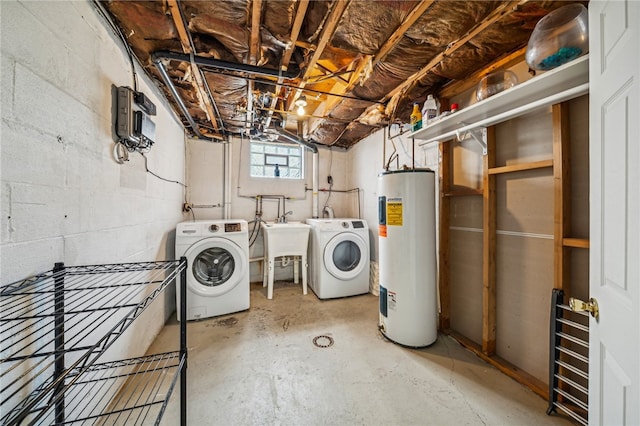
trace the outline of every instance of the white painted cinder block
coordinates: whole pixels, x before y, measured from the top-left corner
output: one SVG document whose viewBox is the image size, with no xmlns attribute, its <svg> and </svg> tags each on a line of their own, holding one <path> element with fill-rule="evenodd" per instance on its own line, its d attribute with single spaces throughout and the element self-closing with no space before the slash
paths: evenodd
<svg viewBox="0 0 640 426">
<path fill-rule="evenodd" d="M 45 27 L 45 23 L 63 23 L 67 20 L 55 21 L 50 21 L 46 17 L 50 15 L 44 13 L 43 7 L 54 8 L 59 7 L 61 14 L 67 9 L 58 2 L 52 2 L 48 5 L 44 2 L 30 2 L 2 1 L 2 49 L 3 57 L 15 59 L 25 66 L 33 70 L 55 85 L 62 86 L 67 77 L 67 64 L 62 62 L 67 60 L 66 49 L 58 43 L 56 34 Z"/>
<path fill-rule="evenodd" d="M 43 135 L 40 130 L 30 127 L 25 127 L 21 124 L 6 120 L 3 116 L 2 137 L 2 179 L 6 181 L 54 186 L 64 186 L 65 182 L 66 154 L 64 145 L 51 135 Z"/>
<path fill-rule="evenodd" d="M 13 117 L 13 105 L 12 101 L 13 97 L 14 70 L 15 64 L 13 60 L 3 55 L 2 61 L 0 63 L 0 92 L 3 96 L 0 96 L 0 109 L 2 112 L 1 117 L 2 121 L 9 120 Z"/>
<path fill-rule="evenodd" d="M 73 265 L 159 260 L 172 258 L 176 224 L 182 220 L 183 187 L 174 183 L 163 181 L 146 173 L 143 159 L 136 153 L 126 165 L 119 165 L 112 158 L 113 139 L 112 88 L 123 85 L 132 86 L 132 73 L 128 57 L 90 2 L 65 1 L 49 2 L 17 2 L 3 1 L 2 6 L 1 81 L 2 135 L 1 184 L 2 240 L 0 246 L 0 286 L 52 269 L 55 261 Z M 157 128 L 157 141 L 148 154 L 150 168 L 159 175 L 171 180 L 184 181 L 184 130 L 167 103 L 138 68 L 138 88 L 151 98 L 159 110 L 154 118 Z M 142 354 L 173 309 L 175 293 L 171 292 L 164 296 L 143 320 L 135 323 L 131 335 L 111 348 L 122 356 L 130 357 Z"/>
<path fill-rule="evenodd" d="M 54 264 L 63 260 L 64 244 L 63 238 L 57 236 L 56 238 L 37 240 L 27 242 L 3 244 L 0 247 L 0 267 L 2 275 L 2 284 L 5 285 L 17 281 L 53 268 Z"/>
<path fill-rule="evenodd" d="M 41 239 L 54 238 L 65 234 L 66 222 L 71 221 L 78 215 L 78 194 L 61 187 L 56 187 L 32 184 L 14 183 L 11 186 L 11 199 L 12 229 L 10 238 L 12 242 L 24 242 Z"/>
<path fill-rule="evenodd" d="M 33 127 L 41 130 L 44 135 L 59 136 L 70 142 L 79 144 L 88 143 L 92 135 L 88 128 L 92 122 L 91 111 L 64 92 L 21 64 L 17 64 L 15 70 L 14 118 L 16 122 L 22 123 L 27 127 Z"/>
</svg>

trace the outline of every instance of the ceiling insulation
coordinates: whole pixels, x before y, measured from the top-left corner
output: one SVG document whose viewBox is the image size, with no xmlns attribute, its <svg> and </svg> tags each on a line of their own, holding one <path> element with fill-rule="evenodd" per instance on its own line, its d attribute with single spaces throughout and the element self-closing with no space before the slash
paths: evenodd
<svg viewBox="0 0 640 426">
<path fill-rule="evenodd" d="M 260 135 L 270 128 L 279 127 L 297 134 L 301 120 L 303 133 L 297 136 L 319 144 L 349 148 L 377 129 L 393 122 L 408 123 L 412 102 L 423 102 L 430 93 L 438 95 L 444 87 L 474 77 L 498 59 L 523 48 L 539 19 L 568 2 L 560 1 L 439 1 L 338 0 L 330 1 L 252 0 L 203 1 L 171 0 L 106 0 L 95 3 L 105 12 L 116 31 L 164 93 L 182 119 L 187 131 L 195 136 L 220 141 L 231 135 Z M 294 103 L 302 94 L 307 100 L 306 115 L 296 116 Z M 153 64 L 159 52 L 180 54 Z M 203 64 L 207 58 L 215 65 Z M 163 70 L 169 78 L 163 81 Z"/>
</svg>

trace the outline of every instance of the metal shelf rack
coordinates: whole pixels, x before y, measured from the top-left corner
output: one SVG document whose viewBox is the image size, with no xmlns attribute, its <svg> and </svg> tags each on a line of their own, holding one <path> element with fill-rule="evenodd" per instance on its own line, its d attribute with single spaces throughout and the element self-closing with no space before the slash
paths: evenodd
<svg viewBox="0 0 640 426">
<path fill-rule="evenodd" d="M 549 382 L 549 393 L 547 414 L 558 413 L 564 413 L 576 422 L 584 426 L 588 426 L 589 366 L 588 352 L 589 348 L 589 319 L 587 312 L 573 312 L 569 305 L 564 304 L 564 291 L 560 289 L 552 289 L 550 333 Z"/>
<path fill-rule="evenodd" d="M 83 266 L 67 266 L 58 262 L 52 270 L 2 287 L 0 291 L 0 419 L 1 425 L 82 424 L 159 424 L 175 385 L 180 379 L 180 396 L 181 424 L 186 426 L 186 375 L 187 359 L 185 306 L 181 306 L 180 343 L 176 351 L 115 361 L 117 354 L 112 345 L 173 281 L 180 275 L 181 304 L 185 305 L 187 260 L 183 256 L 180 260 Z"/>
</svg>

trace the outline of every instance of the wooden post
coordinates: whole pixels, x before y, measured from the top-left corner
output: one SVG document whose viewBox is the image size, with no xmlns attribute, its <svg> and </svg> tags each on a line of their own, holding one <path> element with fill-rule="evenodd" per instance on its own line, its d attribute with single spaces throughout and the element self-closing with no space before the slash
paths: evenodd
<svg viewBox="0 0 640 426">
<path fill-rule="evenodd" d="M 483 188 L 483 314 L 482 351 L 487 355 L 495 355 L 496 345 L 496 194 L 496 174 L 490 174 L 489 170 L 495 167 L 495 127 L 491 126 L 487 130 L 487 153 L 484 157 Z"/>
<path fill-rule="evenodd" d="M 569 104 L 566 102 L 552 105 L 553 134 L 553 164 L 554 186 L 554 288 L 561 289 L 570 295 L 570 259 L 568 249 L 564 244 L 564 239 L 571 235 L 570 222 L 571 211 L 570 192 L 570 148 L 569 125 Z"/>
<path fill-rule="evenodd" d="M 452 146 L 451 140 L 440 144 L 439 149 L 441 157 L 441 161 L 439 169 L 440 189 L 439 197 L 440 202 L 439 221 L 439 259 L 438 275 L 440 303 L 440 319 L 439 324 L 440 330 L 446 330 L 450 329 L 450 290 L 449 286 L 450 276 L 449 270 L 450 260 L 449 240 L 450 216 L 450 198 L 446 194 L 450 193 L 451 181 L 451 168 Z"/>
</svg>

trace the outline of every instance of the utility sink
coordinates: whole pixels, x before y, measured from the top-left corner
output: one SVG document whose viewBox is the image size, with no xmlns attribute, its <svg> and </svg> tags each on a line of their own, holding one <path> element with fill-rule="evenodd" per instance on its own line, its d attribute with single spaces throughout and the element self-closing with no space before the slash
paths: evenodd
<svg viewBox="0 0 640 426">
<path fill-rule="evenodd" d="M 267 299 L 273 299 L 273 288 L 275 261 L 277 257 L 290 256 L 293 258 L 294 270 L 294 282 L 298 284 L 298 279 L 299 269 L 302 269 L 302 280 L 303 294 L 307 295 L 307 250 L 311 225 L 294 221 L 282 223 L 261 223 L 261 227 L 263 231 L 264 245 L 264 275 L 263 286 L 267 286 Z M 298 268 L 298 261 L 300 261 L 302 268 Z"/>
<path fill-rule="evenodd" d="M 264 237 L 265 252 L 268 252 L 270 257 L 275 257 L 291 255 L 299 255 L 306 253 L 307 249 L 310 230 L 310 225 L 300 222 L 291 221 L 283 223 L 269 222 L 261 224 Z"/>
</svg>

